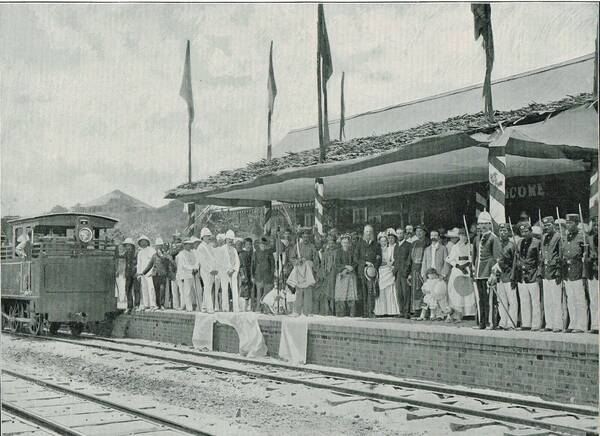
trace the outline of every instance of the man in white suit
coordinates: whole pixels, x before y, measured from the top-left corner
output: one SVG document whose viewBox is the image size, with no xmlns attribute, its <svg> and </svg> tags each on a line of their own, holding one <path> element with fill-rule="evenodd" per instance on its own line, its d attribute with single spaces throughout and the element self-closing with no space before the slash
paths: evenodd
<svg viewBox="0 0 600 436">
<path fill-rule="evenodd" d="M 218 269 L 215 254 L 214 239 L 211 231 L 206 227 L 202 228 L 200 236 L 202 241 L 196 250 L 196 253 L 199 264 L 202 281 L 204 285 L 203 290 L 203 295 L 201 309 L 203 312 L 214 313 L 214 305 L 212 296 L 212 292 L 215 281 L 215 277 L 218 273 Z"/>
<path fill-rule="evenodd" d="M 230 285 L 231 289 L 233 308 L 233 312 L 237 312 L 240 310 L 239 301 L 238 276 L 240 266 L 240 262 L 238 254 L 234 244 L 235 242 L 235 235 L 232 230 L 228 230 L 225 235 L 225 245 L 217 248 L 221 253 L 219 265 L 219 275 L 221 284 L 222 300 L 222 311 L 229 312 L 229 305 L 228 288 Z"/>
</svg>

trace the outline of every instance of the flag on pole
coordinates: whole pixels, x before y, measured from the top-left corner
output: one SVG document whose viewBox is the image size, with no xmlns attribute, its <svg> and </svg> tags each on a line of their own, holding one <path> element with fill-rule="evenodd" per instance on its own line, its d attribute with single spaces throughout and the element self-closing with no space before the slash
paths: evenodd
<svg viewBox="0 0 600 436">
<path fill-rule="evenodd" d="M 192 236 L 194 233 L 195 224 L 196 220 L 196 207 L 195 203 L 191 202 L 189 203 L 184 203 L 184 212 L 188 214 L 188 224 L 184 232 L 188 234 L 188 236 Z"/>
<path fill-rule="evenodd" d="M 268 90 L 268 137 L 267 160 L 271 160 L 272 154 L 271 127 L 272 117 L 274 108 L 275 98 L 277 94 L 277 89 L 274 75 L 273 60 L 273 42 L 272 40 L 270 46 L 269 61 L 269 65 L 268 82 L 267 86 Z"/>
<path fill-rule="evenodd" d="M 186 101 L 188 109 L 189 119 L 189 123 L 193 122 L 194 118 L 194 108 L 192 88 L 191 77 L 190 47 L 190 42 L 188 39 L 187 43 L 185 61 L 182 82 L 180 90 L 180 96 Z"/>
<path fill-rule="evenodd" d="M 319 92 L 322 92 L 323 96 L 323 108 L 322 121 L 323 143 L 322 147 L 326 147 L 330 141 L 328 119 L 327 96 L 327 83 L 333 72 L 333 67 L 329 42 L 324 13 L 323 6 L 322 4 L 318 4 L 318 59 L 320 66 L 320 78 L 321 88 Z"/>
<path fill-rule="evenodd" d="M 340 118 L 340 125 L 339 140 L 341 141 L 346 138 L 345 137 L 345 113 L 344 90 L 344 86 L 345 74 L 346 73 L 342 72 L 341 85 L 341 95 Z"/>
<path fill-rule="evenodd" d="M 485 101 L 484 106 L 484 111 L 491 120 L 493 116 L 492 92 L 491 87 L 491 76 L 494 60 L 494 48 L 491 17 L 491 8 L 490 4 L 472 3 L 471 8 L 474 18 L 474 32 L 475 40 L 478 40 L 481 35 L 482 43 L 486 57 L 486 69 L 483 90 L 483 96 Z"/>
</svg>

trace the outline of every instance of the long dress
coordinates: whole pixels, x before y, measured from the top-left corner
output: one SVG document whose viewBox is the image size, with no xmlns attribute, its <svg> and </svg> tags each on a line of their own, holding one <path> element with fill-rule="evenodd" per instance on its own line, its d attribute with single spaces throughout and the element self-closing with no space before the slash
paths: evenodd
<svg viewBox="0 0 600 436">
<path fill-rule="evenodd" d="M 469 275 L 464 273 L 454 265 L 465 265 L 471 262 L 471 250 L 470 245 L 459 241 L 452 248 L 446 260 L 452 267 L 448 282 L 448 294 L 450 307 L 464 316 L 470 316 L 475 315 L 477 311 L 474 290 L 472 281 Z"/>
<path fill-rule="evenodd" d="M 379 287 L 380 291 L 378 296 L 375 301 L 374 312 L 376 316 L 387 315 L 399 315 L 400 311 L 396 294 L 396 279 L 393 270 L 393 252 L 394 246 L 390 246 L 382 250 L 382 264 L 379 269 Z"/>
</svg>

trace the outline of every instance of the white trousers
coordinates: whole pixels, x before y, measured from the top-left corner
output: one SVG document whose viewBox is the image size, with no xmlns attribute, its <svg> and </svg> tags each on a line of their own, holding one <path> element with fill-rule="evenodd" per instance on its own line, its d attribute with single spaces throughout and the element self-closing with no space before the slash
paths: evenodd
<svg viewBox="0 0 600 436">
<path fill-rule="evenodd" d="M 505 283 L 503 282 L 498 282 L 496 288 L 498 296 L 498 308 L 500 316 L 499 326 L 505 328 L 516 328 L 515 322 L 517 322 L 518 314 L 518 308 L 517 289 L 512 287 L 510 282 Z"/>
<path fill-rule="evenodd" d="M 591 330 L 598 330 L 598 304 L 599 284 L 597 279 L 588 280 L 588 288 L 590 299 Z"/>
<path fill-rule="evenodd" d="M 562 331 L 563 325 L 562 300 L 562 290 L 560 284 L 556 284 L 555 280 L 549 280 L 543 279 L 543 289 L 544 311 L 546 324 L 546 328 L 554 330 L 558 329 Z"/>
<path fill-rule="evenodd" d="M 229 312 L 228 291 L 228 286 L 231 285 L 233 312 L 240 312 L 239 299 L 238 278 L 238 274 L 239 273 L 235 272 L 230 276 L 226 273 L 220 275 L 222 311 Z"/>
<path fill-rule="evenodd" d="M 569 329 L 586 331 L 588 322 L 587 310 L 588 308 L 584 290 L 583 281 L 582 279 L 573 281 L 565 280 L 565 286 L 567 297 L 567 302 L 569 317 L 570 318 Z"/>
<path fill-rule="evenodd" d="M 534 282 L 535 283 L 518 283 L 518 289 L 521 306 L 521 326 L 533 329 L 540 329 L 542 324 L 541 306 L 540 297 L 540 291 L 538 283 Z"/>
<path fill-rule="evenodd" d="M 172 280 L 170 281 L 171 285 L 171 291 L 172 297 L 171 306 L 172 308 L 177 310 L 181 309 L 179 285 L 178 280 Z"/>
<path fill-rule="evenodd" d="M 156 308 L 156 303 L 155 292 L 152 277 L 142 276 L 140 278 L 141 283 L 142 299 L 141 303 L 144 308 Z"/>
<path fill-rule="evenodd" d="M 180 310 L 193 311 L 193 294 L 194 278 L 187 278 L 178 280 L 178 285 L 181 296 L 181 305 Z"/>
<path fill-rule="evenodd" d="M 215 276 L 208 273 L 206 274 L 202 274 L 202 280 L 204 284 L 203 294 L 201 299 L 198 303 L 202 310 L 210 313 L 214 313 L 214 307 L 212 295 L 212 291 L 215 280 Z"/>
</svg>

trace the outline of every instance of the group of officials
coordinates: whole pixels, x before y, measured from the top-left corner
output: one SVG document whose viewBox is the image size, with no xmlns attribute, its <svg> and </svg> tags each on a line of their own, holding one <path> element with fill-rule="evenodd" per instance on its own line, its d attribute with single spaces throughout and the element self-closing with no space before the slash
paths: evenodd
<svg viewBox="0 0 600 436">
<path fill-rule="evenodd" d="M 476 229 L 469 230 L 457 228 L 443 234 L 433 229 L 428 235 L 424 225 L 388 230 L 377 235 L 371 225 L 365 226 L 363 235 L 339 234 L 333 228 L 323 240 L 314 240 L 312 228 L 299 229 L 295 239 L 290 231 L 281 232 L 274 240 L 265 236 L 257 240 L 236 238 L 233 230 L 215 237 L 208 228 L 202 228 L 199 239 L 194 236 L 181 240 L 176 234 L 170 246 L 157 237 L 153 248 L 147 236 L 138 237 L 137 245 L 128 237 L 123 244 L 125 287 L 128 311 L 134 308 L 157 309 L 168 307 L 191 311 L 260 311 L 269 308 L 280 313 L 370 317 L 390 315 L 423 320 L 426 309 L 431 312 L 431 318 L 458 322 L 465 316 L 475 316 L 479 329 L 522 329 L 577 332 L 598 331 L 597 220 L 594 216 L 589 226 L 581 225 L 579 214 L 568 214 L 565 219 L 543 218 L 538 226 L 532 226 L 529 220 L 521 220 L 514 228 L 507 224 L 499 224 L 498 234 L 494 234 L 490 213 L 484 212 L 479 215 Z"/>
</svg>

